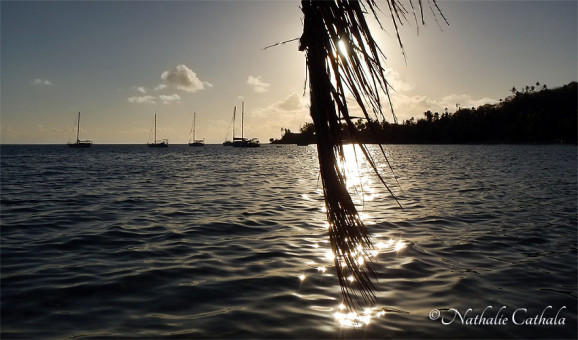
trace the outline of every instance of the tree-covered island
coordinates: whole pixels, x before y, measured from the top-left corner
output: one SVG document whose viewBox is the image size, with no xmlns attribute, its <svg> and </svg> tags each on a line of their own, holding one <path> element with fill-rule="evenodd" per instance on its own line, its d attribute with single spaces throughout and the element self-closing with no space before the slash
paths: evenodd
<svg viewBox="0 0 578 340">
<path fill-rule="evenodd" d="M 564 86 L 552 89 L 539 83 L 519 89 L 511 88 L 511 95 L 495 104 L 487 104 L 474 108 L 461 108 L 450 114 L 447 108 L 443 113 L 427 111 L 423 114 L 423 118 L 406 120 L 401 124 L 362 120 L 356 122 L 358 141 L 365 144 L 382 143 L 386 144 L 407 143 L 438 143 L 442 144 L 483 143 L 559 143 L 576 144 L 578 125 L 577 120 L 578 112 L 577 108 L 578 98 L 577 82 L 572 82 Z M 281 139 L 269 139 L 272 144 L 315 144 L 314 123 L 305 123 L 298 134 L 284 128 Z M 343 131 L 343 140 L 352 140 L 345 127 Z"/>
</svg>

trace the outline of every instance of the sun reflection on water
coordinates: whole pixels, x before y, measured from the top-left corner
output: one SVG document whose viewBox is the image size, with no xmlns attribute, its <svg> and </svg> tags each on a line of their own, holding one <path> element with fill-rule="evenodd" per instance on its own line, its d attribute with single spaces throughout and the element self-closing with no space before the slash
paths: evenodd
<svg viewBox="0 0 578 340">
<path fill-rule="evenodd" d="M 358 145 L 350 145 L 343 145 L 343 152 L 344 158 L 340 160 L 339 167 L 345 176 L 347 188 L 350 193 L 354 193 L 357 195 L 351 195 L 357 205 L 363 205 L 367 202 L 373 201 L 381 196 L 375 188 L 376 183 L 374 176 L 370 175 L 373 171 L 369 163 Z"/>
<path fill-rule="evenodd" d="M 366 308 L 361 311 L 349 310 L 343 303 L 334 308 L 330 308 L 326 311 L 331 313 L 339 326 L 340 327 L 354 328 L 368 325 L 376 319 L 386 315 L 386 308 L 380 307 L 376 307 Z M 367 249 L 360 245 L 352 252 L 358 265 L 363 266 L 368 261 L 372 261 L 376 259 L 381 255 L 392 254 L 397 255 L 407 247 L 407 243 L 401 239 L 395 240 L 391 238 L 387 239 L 378 236 L 373 242 L 373 247 Z M 329 242 L 325 240 L 311 240 L 312 246 L 318 254 L 319 261 L 308 261 L 307 264 L 312 270 L 316 270 L 315 274 L 308 275 L 332 275 L 327 273 L 328 268 L 335 267 L 335 262 L 336 256 L 330 248 Z M 304 282 L 306 278 L 306 274 L 302 274 L 298 277 L 300 282 Z M 352 275 L 345 278 L 351 282 L 355 282 L 355 278 Z M 337 260 L 342 261 L 342 259 Z"/>
<path fill-rule="evenodd" d="M 372 168 L 357 145 L 345 145 L 343 149 L 344 159 L 340 160 L 339 166 L 345 176 L 347 188 L 352 195 L 353 202 L 358 207 L 359 217 L 366 225 L 376 225 L 375 217 L 364 211 L 365 203 L 376 200 L 380 197 L 377 188 L 379 183 L 375 181 Z M 320 276 L 332 276 L 331 267 L 335 268 L 336 260 L 343 268 L 347 267 L 346 260 L 341 254 L 334 253 L 328 240 L 311 239 L 311 249 L 316 255 L 317 260 L 306 262 L 311 271 L 298 276 L 300 282 L 306 285 L 306 274 L 308 282 L 314 282 Z M 380 255 L 396 256 L 407 247 L 407 243 L 400 239 L 395 239 L 382 235 L 373 236 L 372 240 L 373 246 L 366 247 L 359 245 L 348 254 L 352 256 L 350 260 L 360 267 L 375 263 Z M 367 308 L 360 310 L 349 309 L 343 303 L 334 308 L 328 307 L 325 312 L 331 313 L 340 327 L 356 327 L 369 325 L 372 321 L 385 315 L 389 309 L 377 307 Z M 321 199 L 317 199 L 309 195 L 303 194 L 302 199 L 309 201 L 320 201 L 320 212 L 325 213 L 327 210 Z M 333 226 L 325 220 L 319 219 L 314 223 L 327 232 Z M 348 273 L 345 279 L 352 283 L 356 281 L 355 277 Z M 315 191 L 322 197 L 324 192 L 319 188 Z"/>
<path fill-rule="evenodd" d="M 386 313 L 384 309 L 380 309 L 375 307 L 371 308 L 366 308 L 361 312 L 348 312 L 345 305 L 341 304 L 337 307 L 337 311 L 333 315 L 341 327 L 357 327 L 371 324 L 372 319 L 384 316 Z"/>
<path fill-rule="evenodd" d="M 397 252 L 406 247 L 406 244 L 402 241 L 401 240 L 396 243 L 394 248 L 396 252 Z"/>
</svg>

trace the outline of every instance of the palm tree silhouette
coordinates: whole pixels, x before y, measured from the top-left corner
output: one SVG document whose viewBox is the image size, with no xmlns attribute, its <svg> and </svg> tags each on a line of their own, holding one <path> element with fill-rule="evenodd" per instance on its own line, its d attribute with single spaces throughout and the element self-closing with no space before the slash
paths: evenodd
<svg viewBox="0 0 578 340">
<path fill-rule="evenodd" d="M 390 85 L 387 81 L 381 62 L 384 55 L 372 36 L 365 15 L 371 11 L 381 26 L 378 4 L 373 0 L 350 1 L 346 0 L 301 0 L 301 7 L 304 14 L 303 29 L 299 49 L 306 52 L 310 95 L 310 114 L 313 120 L 317 139 L 318 155 L 329 227 L 329 238 L 344 301 L 348 308 L 354 309 L 375 303 L 375 273 L 366 252 L 359 249 L 368 249 L 372 246 L 365 226 L 359 215 L 346 187 L 344 171 L 338 166 L 344 159 L 342 121 L 346 127 L 351 142 L 357 145 L 382 183 L 393 196 L 392 191 L 378 172 L 372 157 L 365 146 L 359 142 L 358 131 L 349 112 L 346 89 L 350 92 L 368 122 L 372 113 L 375 118 L 385 120 L 382 110 L 381 97 L 384 93 L 388 100 L 395 121 L 395 116 L 389 96 Z M 383 0 L 389 9 L 401 51 L 405 55 L 398 28 L 404 21 L 409 12 L 399 0 Z M 407 0 L 418 25 L 418 17 L 412 0 Z M 447 23 L 435 0 L 431 0 L 438 12 Z M 424 23 L 422 4 L 419 0 L 421 22 Z M 372 132 L 376 135 L 374 124 L 369 124 Z M 387 161 L 384 149 L 379 145 L 382 154 Z"/>
</svg>

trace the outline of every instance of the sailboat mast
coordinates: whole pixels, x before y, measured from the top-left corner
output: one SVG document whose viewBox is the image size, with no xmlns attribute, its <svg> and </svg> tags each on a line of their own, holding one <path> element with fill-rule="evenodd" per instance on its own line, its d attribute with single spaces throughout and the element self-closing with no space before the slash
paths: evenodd
<svg viewBox="0 0 578 340">
<path fill-rule="evenodd" d="M 79 126 L 80 116 L 80 112 L 78 113 L 77 126 L 77 144 L 79 141 Z"/>
<path fill-rule="evenodd" d="M 154 142 L 152 143 L 156 143 L 156 138 L 157 140 L 156 135 L 156 113 L 155 113 L 154 128 Z"/>
<path fill-rule="evenodd" d="M 188 138 L 188 143 L 191 143 L 191 136 L 193 135 L 194 123 L 194 119 L 193 121 L 193 125 L 192 123 Z"/>
<path fill-rule="evenodd" d="M 244 100 L 242 103 L 242 140 L 244 140 Z"/>
<path fill-rule="evenodd" d="M 236 115 L 236 106 L 234 106 L 233 122 L 233 141 L 235 137 L 235 131 Z"/>
<path fill-rule="evenodd" d="M 197 141 L 195 139 L 196 121 L 196 112 L 194 113 L 193 126 L 193 142 Z"/>
</svg>

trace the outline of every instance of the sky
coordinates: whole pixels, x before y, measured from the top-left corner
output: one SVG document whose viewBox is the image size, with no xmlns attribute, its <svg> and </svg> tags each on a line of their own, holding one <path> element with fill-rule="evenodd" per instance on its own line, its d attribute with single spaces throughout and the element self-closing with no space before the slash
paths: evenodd
<svg viewBox="0 0 578 340">
<path fill-rule="evenodd" d="M 302 14 L 299 0 L 259 1 L 2 1 L 0 5 L 0 144 L 59 144 L 74 140 L 77 115 L 81 112 L 80 139 L 91 139 L 97 144 L 144 144 L 152 140 L 153 115 L 157 115 L 157 138 L 168 138 L 171 144 L 187 144 L 196 111 L 196 138 L 205 138 L 207 144 L 220 143 L 231 137 L 230 126 L 235 105 L 237 110 L 236 136 L 240 136 L 240 106 L 245 103 L 244 137 L 258 137 L 264 144 L 271 138 L 280 138 L 282 127 L 297 131 L 301 125 L 310 121 L 305 93 L 306 67 L 304 53 L 299 51 L 297 41 L 263 49 L 278 42 L 299 38 L 302 30 Z M 397 118 L 401 122 L 412 117 L 421 118 L 426 110 L 455 112 L 457 103 L 462 107 L 474 107 L 506 98 L 513 87 L 521 88 L 539 82 L 553 89 L 578 79 L 578 54 L 577 1 L 534 0 L 496 1 L 459 0 L 438 2 L 450 25 L 445 24 L 426 7 L 426 25 L 418 27 L 412 20 L 399 28 L 406 55 L 402 54 L 383 1 L 378 0 L 385 11 L 381 18 L 385 31 L 373 24 L 372 33 L 387 56 L 384 66 L 394 90 L 391 98 Z M 394 121 L 388 110 L 385 118 Z"/>
</svg>

